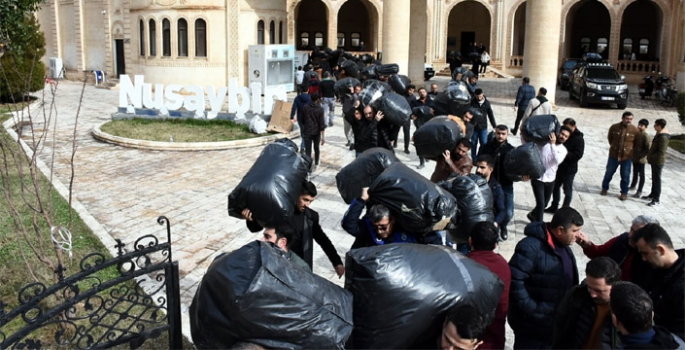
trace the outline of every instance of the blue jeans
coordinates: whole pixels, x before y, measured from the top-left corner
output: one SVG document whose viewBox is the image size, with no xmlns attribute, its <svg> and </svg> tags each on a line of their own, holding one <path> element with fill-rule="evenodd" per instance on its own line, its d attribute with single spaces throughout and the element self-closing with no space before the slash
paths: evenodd
<svg viewBox="0 0 685 350">
<path fill-rule="evenodd" d="M 325 122 L 327 120 L 329 124 L 333 123 L 335 108 L 335 98 L 333 97 L 323 97 L 322 100 L 322 105 L 324 113 L 324 118 Z"/>
<path fill-rule="evenodd" d="M 297 121 L 300 133 L 300 137 L 301 141 L 300 146 L 300 150 L 305 150 L 305 138 L 303 134 L 304 130 L 303 128 L 303 124 L 301 122 L 299 117 L 297 120 Z"/>
<path fill-rule="evenodd" d="M 477 148 L 479 141 L 482 148 L 487 142 L 487 136 L 488 132 L 487 128 L 483 129 L 474 128 L 474 132 L 471 139 L 472 146 L 471 147 L 471 157 L 475 165 L 477 157 Z"/>
<path fill-rule="evenodd" d="M 502 226 L 505 228 L 513 217 L 514 213 L 514 192 L 513 185 L 509 186 L 502 186 L 504 194 L 505 206 L 506 213 L 503 223 L 502 221 Z"/>
<path fill-rule="evenodd" d="M 602 184 L 602 190 L 608 190 L 611 181 L 613 176 L 620 165 L 620 174 L 621 180 L 620 184 L 621 194 L 627 194 L 629 190 L 629 183 L 630 179 L 632 162 L 631 159 L 620 161 L 616 158 L 609 157 L 607 162 L 605 175 Z"/>
<path fill-rule="evenodd" d="M 440 231 L 436 231 L 437 233 L 443 237 L 445 246 L 452 247 L 452 243 L 450 239 L 450 235 L 448 231 L 446 230 L 442 230 Z"/>
</svg>

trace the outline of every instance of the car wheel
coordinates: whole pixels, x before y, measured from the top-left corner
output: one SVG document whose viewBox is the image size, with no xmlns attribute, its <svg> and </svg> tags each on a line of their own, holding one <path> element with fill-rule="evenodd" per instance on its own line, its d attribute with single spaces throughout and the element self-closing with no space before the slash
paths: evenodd
<svg viewBox="0 0 685 350">
<path fill-rule="evenodd" d="M 573 93 L 573 89 L 572 86 L 569 86 L 569 90 L 568 88 L 569 94 L 569 98 L 570 100 L 574 100 L 576 99 Z"/>
<path fill-rule="evenodd" d="M 585 91 L 582 90 L 581 89 L 579 98 L 580 102 L 580 107 L 587 107 L 587 102 L 586 95 Z"/>
<path fill-rule="evenodd" d="M 618 109 L 624 110 L 625 108 L 626 110 L 627 104 L 628 103 L 618 103 L 617 105 Z"/>
</svg>

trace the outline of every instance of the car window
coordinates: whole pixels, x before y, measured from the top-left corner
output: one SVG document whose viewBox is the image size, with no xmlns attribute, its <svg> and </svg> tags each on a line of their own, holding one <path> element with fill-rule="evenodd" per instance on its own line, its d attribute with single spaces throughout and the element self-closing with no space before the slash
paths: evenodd
<svg viewBox="0 0 685 350">
<path fill-rule="evenodd" d="M 611 69 L 589 69 L 588 72 L 587 77 L 591 79 L 604 79 L 608 80 L 615 79 L 620 79 L 620 76 L 615 70 Z"/>
</svg>

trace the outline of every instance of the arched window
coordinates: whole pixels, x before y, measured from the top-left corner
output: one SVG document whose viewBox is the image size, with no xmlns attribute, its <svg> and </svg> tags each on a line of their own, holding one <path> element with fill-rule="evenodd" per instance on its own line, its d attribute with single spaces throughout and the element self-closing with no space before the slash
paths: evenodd
<svg viewBox="0 0 685 350">
<path fill-rule="evenodd" d="M 622 53 L 625 55 L 630 55 L 632 51 L 632 39 L 628 38 L 627 38 L 623 40 L 623 42 Z"/>
<path fill-rule="evenodd" d="M 585 53 L 590 52 L 591 39 L 586 37 L 585 38 L 581 38 L 580 43 L 582 53 Z"/>
<path fill-rule="evenodd" d="M 201 19 L 197 19 L 195 22 L 195 57 L 207 57 L 207 51 L 206 28 L 206 24 L 205 20 Z"/>
<path fill-rule="evenodd" d="M 355 48 L 359 48 L 360 46 L 361 38 L 360 33 L 352 33 L 351 36 L 351 46 Z"/>
<path fill-rule="evenodd" d="M 597 41 L 597 53 L 598 53 L 602 54 L 606 49 L 608 45 L 608 39 L 606 38 L 599 38 Z"/>
<path fill-rule="evenodd" d="M 648 54 L 649 48 L 649 40 L 647 39 L 641 39 L 639 42 L 639 53 L 644 55 Z"/>
<path fill-rule="evenodd" d="M 145 34 L 144 21 L 141 19 L 139 22 L 139 44 L 140 56 L 145 56 L 146 51 L 145 44 Z"/>
<path fill-rule="evenodd" d="M 300 36 L 300 44 L 301 48 L 308 48 L 309 46 L 309 33 L 307 32 L 302 32 Z"/>
<path fill-rule="evenodd" d="M 316 32 L 315 35 L 315 41 L 314 45 L 318 47 L 323 47 L 324 45 L 324 37 L 322 32 Z"/>
<path fill-rule="evenodd" d="M 170 48 L 171 42 L 170 22 L 168 19 L 164 19 L 162 23 L 163 37 L 163 56 L 171 56 L 171 46 Z"/>
<path fill-rule="evenodd" d="M 186 19 L 179 19 L 177 24 L 178 48 L 178 56 L 184 57 L 188 57 L 188 25 Z"/>
<path fill-rule="evenodd" d="M 275 22 L 273 21 L 270 22 L 269 33 L 269 43 L 271 44 L 275 44 Z"/>
<path fill-rule="evenodd" d="M 260 20 L 258 23 L 258 29 L 257 27 L 258 32 L 257 34 L 258 44 L 261 44 L 259 45 L 265 44 L 265 39 L 264 37 L 265 33 L 264 34 L 265 29 L 265 25 L 263 20 Z"/>
<path fill-rule="evenodd" d="M 150 53 L 150 56 L 156 56 L 156 24 L 154 19 L 150 19 L 149 22 Z"/>
<path fill-rule="evenodd" d="M 337 36 L 337 47 L 340 48 L 344 48 L 345 44 L 345 33 L 338 33 Z"/>
<path fill-rule="evenodd" d="M 283 21 L 279 21 L 279 44 L 283 44 Z"/>
</svg>

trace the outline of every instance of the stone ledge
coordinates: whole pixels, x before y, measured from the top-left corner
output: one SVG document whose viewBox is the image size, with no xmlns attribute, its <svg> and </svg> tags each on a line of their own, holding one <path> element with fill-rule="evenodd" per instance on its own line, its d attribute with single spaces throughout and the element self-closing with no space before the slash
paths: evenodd
<svg viewBox="0 0 685 350">
<path fill-rule="evenodd" d="M 140 149 L 155 150 L 180 151 L 199 151 L 222 150 L 260 146 L 265 145 L 281 138 L 286 137 L 291 139 L 299 137 L 299 131 L 293 131 L 288 134 L 271 134 L 267 136 L 257 137 L 249 139 L 231 141 L 209 142 L 167 142 L 140 140 L 121 137 L 103 132 L 100 128 L 104 124 L 94 127 L 91 133 L 95 139 L 124 147 Z"/>
</svg>

